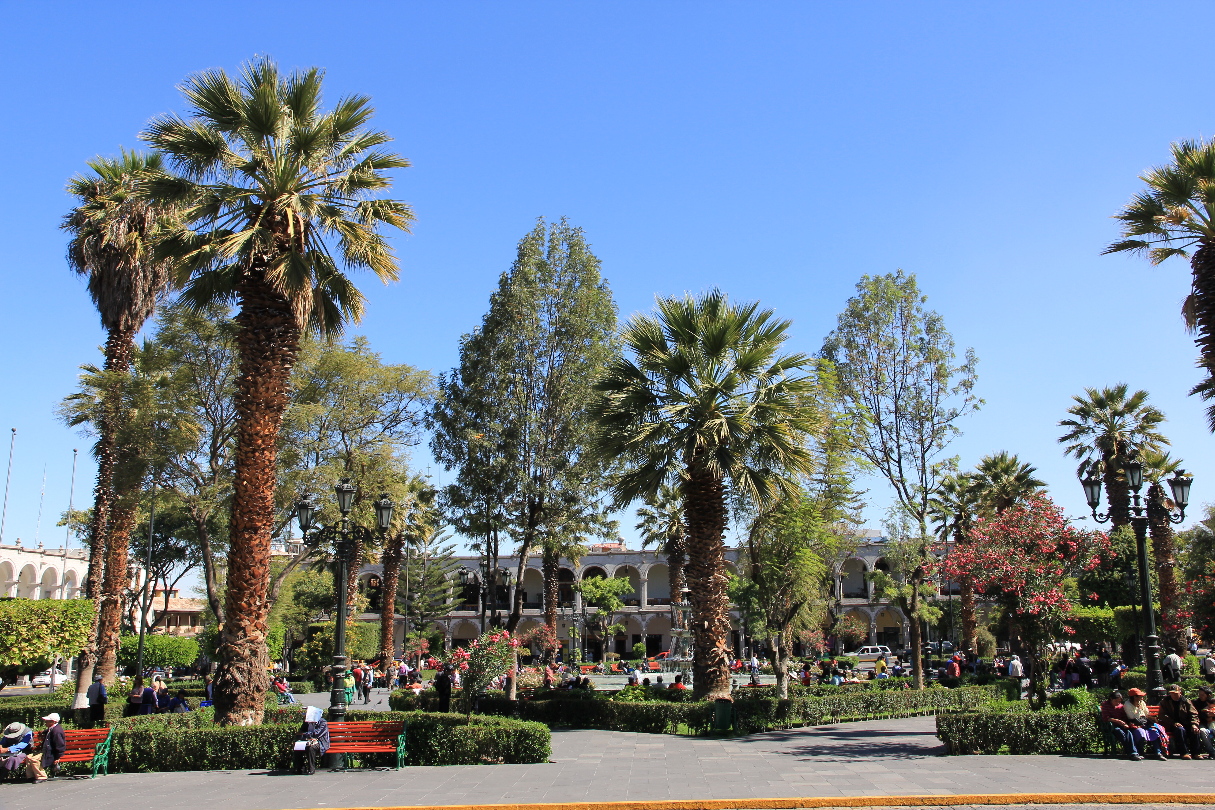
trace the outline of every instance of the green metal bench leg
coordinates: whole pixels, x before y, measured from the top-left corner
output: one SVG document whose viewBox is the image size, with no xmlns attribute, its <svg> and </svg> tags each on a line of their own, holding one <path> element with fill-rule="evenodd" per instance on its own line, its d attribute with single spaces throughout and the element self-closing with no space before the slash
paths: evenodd
<svg viewBox="0 0 1215 810">
<path fill-rule="evenodd" d="M 398 737 L 397 744 L 397 748 L 396 769 L 403 767 L 406 755 L 406 736 L 404 732 Z"/>
</svg>

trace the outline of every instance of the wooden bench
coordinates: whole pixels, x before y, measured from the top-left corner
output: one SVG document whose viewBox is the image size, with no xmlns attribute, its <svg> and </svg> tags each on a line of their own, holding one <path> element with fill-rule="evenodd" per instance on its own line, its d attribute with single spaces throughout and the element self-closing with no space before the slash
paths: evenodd
<svg viewBox="0 0 1215 810">
<path fill-rule="evenodd" d="M 581 674 L 586 675 L 590 674 L 594 672 L 598 669 L 598 666 L 594 664 L 589 665 L 580 665 Z"/>
<path fill-rule="evenodd" d="M 330 739 L 329 753 L 344 753 L 344 769 L 351 767 L 352 755 L 370 753 L 396 753 L 396 770 L 403 766 L 406 754 L 406 721 L 363 721 L 361 722 L 334 722 L 328 724 Z"/>
<path fill-rule="evenodd" d="M 108 776 L 108 763 L 111 741 L 111 728 L 98 728 L 96 729 L 64 729 L 65 749 L 63 754 L 56 762 L 56 768 L 60 765 L 79 762 L 92 763 L 91 778 L 97 777 L 99 771 Z M 35 756 L 41 757 L 42 731 L 37 731 L 34 737 L 32 748 L 40 752 Z"/>
</svg>

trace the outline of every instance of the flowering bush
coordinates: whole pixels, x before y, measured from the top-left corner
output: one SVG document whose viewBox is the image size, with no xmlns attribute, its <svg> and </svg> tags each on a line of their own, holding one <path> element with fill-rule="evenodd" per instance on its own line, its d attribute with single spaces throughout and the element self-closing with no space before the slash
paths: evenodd
<svg viewBox="0 0 1215 810">
<path fill-rule="evenodd" d="M 515 653 L 520 643 L 507 629 L 496 629 L 485 633 L 467 647 L 454 649 L 448 661 L 460 669 L 462 682 L 462 700 L 466 713 L 471 714 L 473 702 L 480 693 L 484 691 L 493 679 L 506 673 L 513 662 Z"/>
<path fill-rule="evenodd" d="M 559 645 L 555 629 L 544 623 L 518 634 L 517 637 L 521 645 L 533 647 L 538 650 L 541 658 L 546 661 L 552 659 Z"/>
</svg>

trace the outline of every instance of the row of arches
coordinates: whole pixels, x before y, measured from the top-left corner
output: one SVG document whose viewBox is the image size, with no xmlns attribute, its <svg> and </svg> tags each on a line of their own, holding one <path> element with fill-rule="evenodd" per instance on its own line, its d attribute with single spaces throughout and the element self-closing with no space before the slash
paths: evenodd
<svg viewBox="0 0 1215 810">
<path fill-rule="evenodd" d="M 40 577 L 34 564 L 26 564 L 17 572 L 14 565 L 7 561 L 0 561 L 0 596 L 34 599 L 70 599 L 79 597 L 79 584 L 76 573 L 69 569 L 61 579 L 60 571 L 52 566 L 45 567 Z"/>
<path fill-rule="evenodd" d="M 889 565 L 884 557 L 879 557 L 870 564 L 863 557 L 851 557 L 841 565 L 836 578 L 837 596 L 842 599 L 865 599 L 872 602 L 876 597 L 869 574 L 874 571 L 890 572 Z M 952 593 L 956 595 L 961 592 L 960 583 L 953 581 L 938 582 L 938 593 L 943 596 Z"/>
</svg>

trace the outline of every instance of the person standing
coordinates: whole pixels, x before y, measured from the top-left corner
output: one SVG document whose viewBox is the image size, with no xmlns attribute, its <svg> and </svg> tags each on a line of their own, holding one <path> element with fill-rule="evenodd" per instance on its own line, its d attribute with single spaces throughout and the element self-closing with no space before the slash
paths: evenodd
<svg viewBox="0 0 1215 810">
<path fill-rule="evenodd" d="M 1162 660 L 1161 665 L 1166 681 L 1175 681 L 1180 680 L 1183 661 L 1176 650 L 1173 650 Z"/>
<path fill-rule="evenodd" d="M 373 669 L 369 666 L 364 666 L 362 673 L 361 686 L 364 703 L 369 705 L 370 701 L 371 690 L 373 685 Z"/>
<path fill-rule="evenodd" d="M 1201 671 L 1206 680 L 1210 683 L 1215 683 L 1215 651 L 1212 651 L 1202 660 Z"/>
<path fill-rule="evenodd" d="M 101 675 L 94 675 L 93 683 L 88 688 L 86 692 L 90 713 L 90 726 L 95 727 L 104 720 L 105 708 L 108 701 L 108 694 Z"/>
<path fill-rule="evenodd" d="M 439 701 L 439 712 L 450 712 L 450 706 L 452 687 L 452 680 L 448 666 L 443 666 L 434 679 L 434 687 L 438 695 Z"/>
</svg>

